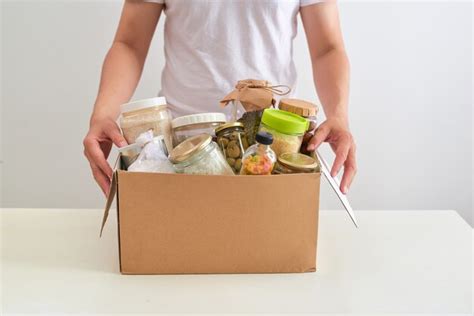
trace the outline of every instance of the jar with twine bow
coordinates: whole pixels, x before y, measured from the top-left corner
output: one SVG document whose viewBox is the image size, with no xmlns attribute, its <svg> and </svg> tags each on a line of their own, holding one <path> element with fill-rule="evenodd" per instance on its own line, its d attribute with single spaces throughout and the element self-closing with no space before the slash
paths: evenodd
<svg viewBox="0 0 474 316">
<path fill-rule="evenodd" d="M 225 107 L 231 102 L 232 104 L 231 121 L 236 121 L 238 120 L 244 124 L 248 140 L 250 145 L 255 142 L 255 136 L 257 132 L 261 117 L 264 109 L 269 108 L 274 106 L 276 102 L 273 96 L 278 95 L 283 96 L 288 94 L 291 90 L 291 88 L 285 85 L 273 85 L 265 80 L 245 79 L 247 80 L 239 80 L 236 85 L 234 90 L 224 97 L 220 102 L 221 107 Z M 239 113 L 240 111 L 243 115 L 239 120 L 238 118 Z"/>
</svg>

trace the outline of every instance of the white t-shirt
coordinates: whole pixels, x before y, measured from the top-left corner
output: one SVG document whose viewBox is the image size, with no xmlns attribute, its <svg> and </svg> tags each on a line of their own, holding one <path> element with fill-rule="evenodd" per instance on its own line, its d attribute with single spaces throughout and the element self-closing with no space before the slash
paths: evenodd
<svg viewBox="0 0 474 316">
<path fill-rule="evenodd" d="M 203 112 L 223 112 L 229 115 L 230 109 L 222 109 L 219 104 L 220 100 L 233 90 L 238 80 L 247 79 L 256 79 L 267 80 L 273 84 L 284 84 L 290 86 L 293 92 L 296 87 L 296 71 L 293 59 L 293 41 L 297 32 L 297 16 L 301 7 L 325 1 L 323 0 L 153 0 L 144 0 L 148 2 L 165 3 L 164 12 L 166 16 L 164 31 L 165 66 L 162 73 L 162 86 L 159 95 L 166 97 L 174 116 Z"/>
</svg>

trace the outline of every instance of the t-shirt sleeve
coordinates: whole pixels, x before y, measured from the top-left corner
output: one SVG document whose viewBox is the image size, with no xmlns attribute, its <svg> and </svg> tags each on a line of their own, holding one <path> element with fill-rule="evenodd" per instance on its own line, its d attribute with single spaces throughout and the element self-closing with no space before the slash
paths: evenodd
<svg viewBox="0 0 474 316">
<path fill-rule="evenodd" d="M 328 0 L 300 0 L 300 5 L 301 7 L 310 5 L 324 2 L 328 2 Z"/>
</svg>

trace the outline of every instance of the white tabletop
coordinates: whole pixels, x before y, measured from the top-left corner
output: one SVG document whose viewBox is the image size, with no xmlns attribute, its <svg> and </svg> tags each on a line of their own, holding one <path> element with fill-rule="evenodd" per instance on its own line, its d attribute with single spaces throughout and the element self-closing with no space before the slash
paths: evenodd
<svg viewBox="0 0 474 316">
<path fill-rule="evenodd" d="M 472 252 L 473 230 L 453 211 L 357 211 L 360 229 L 355 229 L 345 213 L 337 211 L 321 212 L 318 248 L 318 272 L 302 274 L 230 275 L 190 275 L 142 276 L 120 275 L 118 268 L 118 252 L 115 214 L 110 217 L 102 239 L 98 238 L 102 210 L 73 210 L 3 209 L 2 214 L 2 309 L 4 313 L 52 312 L 70 313 L 75 312 L 90 313 L 187 312 L 221 312 L 257 313 L 261 312 L 386 313 L 472 313 Z"/>
</svg>

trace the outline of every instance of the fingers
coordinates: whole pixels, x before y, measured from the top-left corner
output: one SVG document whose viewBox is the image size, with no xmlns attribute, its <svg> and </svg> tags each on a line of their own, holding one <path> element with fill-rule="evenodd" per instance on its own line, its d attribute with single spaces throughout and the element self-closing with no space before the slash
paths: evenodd
<svg viewBox="0 0 474 316">
<path fill-rule="evenodd" d="M 105 175 L 100 168 L 92 164 L 91 165 L 91 169 L 95 180 L 98 184 L 103 192 L 105 196 L 107 196 L 110 189 L 110 185 L 111 181 L 110 178 Z"/>
<path fill-rule="evenodd" d="M 355 145 L 353 145 L 350 149 L 346 160 L 344 164 L 344 171 L 342 179 L 340 188 L 343 193 L 346 194 L 349 190 L 353 180 L 357 171 L 355 150 Z"/>
<path fill-rule="evenodd" d="M 321 144 L 321 143 L 325 141 L 329 134 L 330 130 L 329 128 L 326 128 L 324 122 L 320 127 L 316 129 L 316 131 L 314 135 L 310 141 L 307 147 L 307 150 L 310 151 L 316 150 Z"/>
<path fill-rule="evenodd" d="M 352 141 L 350 137 L 341 137 L 341 138 L 337 144 L 336 143 L 336 148 L 335 152 L 336 156 L 331 170 L 331 176 L 334 177 L 338 174 L 341 168 L 345 162 L 348 156 L 349 151 L 352 145 Z"/>
<path fill-rule="evenodd" d="M 123 147 L 128 145 L 127 141 L 125 139 L 121 133 L 118 127 L 114 121 L 114 126 L 111 128 L 105 131 L 107 135 L 118 148 Z"/>
<path fill-rule="evenodd" d="M 86 137 L 84 141 L 84 153 L 88 159 L 91 165 L 97 167 L 108 177 L 112 177 L 113 172 L 105 157 L 103 152 L 100 147 L 99 142 L 95 139 L 90 138 Z"/>
</svg>

